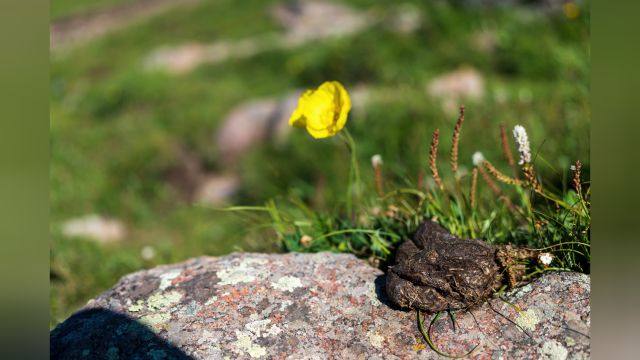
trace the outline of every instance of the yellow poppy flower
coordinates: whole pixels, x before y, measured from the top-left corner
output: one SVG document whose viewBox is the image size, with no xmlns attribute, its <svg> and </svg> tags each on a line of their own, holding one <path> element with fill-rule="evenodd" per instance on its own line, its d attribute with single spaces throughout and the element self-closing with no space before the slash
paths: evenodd
<svg viewBox="0 0 640 360">
<path fill-rule="evenodd" d="M 343 85 L 335 80 L 322 83 L 316 90 L 311 89 L 302 94 L 298 102 L 298 106 L 294 111 L 289 120 L 289 125 L 299 127 L 306 128 L 310 135 L 317 139 L 333 136 L 339 132 L 346 124 L 348 113 L 351 108 L 351 101 L 347 92 Z"/>
</svg>

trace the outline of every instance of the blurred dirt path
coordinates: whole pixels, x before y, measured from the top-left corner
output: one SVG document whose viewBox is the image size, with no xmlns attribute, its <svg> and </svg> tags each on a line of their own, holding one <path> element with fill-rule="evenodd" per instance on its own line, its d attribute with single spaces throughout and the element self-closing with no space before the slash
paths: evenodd
<svg viewBox="0 0 640 360">
<path fill-rule="evenodd" d="M 191 42 L 179 45 L 162 46 L 153 51 L 147 58 L 144 67 L 158 69 L 177 74 L 185 73 L 205 63 L 217 63 L 233 59 L 241 59 L 250 57 L 262 52 L 278 49 L 290 49 L 311 42 L 334 37 L 350 35 L 361 31 L 377 22 L 367 12 L 359 11 L 347 5 L 321 0 L 292 0 L 284 3 L 277 4 L 268 8 L 267 12 L 282 28 L 284 32 L 265 33 L 235 41 L 222 40 L 211 43 L 199 43 Z"/>
<path fill-rule="evenodd" d="M 86 43 L 100 36 L 134 23 L 138 22 L 176 7 L 197 4 L 202 0 L 136 0 L 136 1 L 116 6 L 64 18 L 52 22 L 50 26 L 50 50 L 66 49 Z"/>
</svg>

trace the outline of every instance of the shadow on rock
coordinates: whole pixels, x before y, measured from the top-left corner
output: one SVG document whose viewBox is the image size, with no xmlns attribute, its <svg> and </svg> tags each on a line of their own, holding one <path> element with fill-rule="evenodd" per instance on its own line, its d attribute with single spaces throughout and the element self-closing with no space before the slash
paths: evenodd
<svg viewBox="0 0 640 360">
<path fill-rule="evenodd" d="M 104 309 L 89 309 L 78 312 L 56 327 L 50 334 L 50 359 L 105 359 L 109 358 L 132 359 L 147 359 L 151 358 L 174 359 L 193 359 L 180 349 L 159 337 L 147 327 L 134 319 L 127 316 Z"/>
<path fill-rule="evenodd" d="M 390 301 L 386 293 L 385 286 L 386 286 L 387 276 L 388 275 L 384 274 L 376 277 L 374 281 L 375 287 L 376 296 L 379 301 L 383 304 L 395 310 L 406 311 L 406 310 L 399 307 Z"/>
</svg>

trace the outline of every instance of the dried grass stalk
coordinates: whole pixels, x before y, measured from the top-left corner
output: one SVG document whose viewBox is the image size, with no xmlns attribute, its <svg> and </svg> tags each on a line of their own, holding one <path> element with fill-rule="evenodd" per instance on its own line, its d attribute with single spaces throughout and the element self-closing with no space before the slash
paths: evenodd
<svg viewBox="0 0 640 360">
<path fill-rule="evenodd" d="M 456 177 L 458 169 L 459 145 L 459 141 L 461 129 L 462 125 L 464 121 L 464 114 L 465 108 L 463 104 L 460 109 L 459 117 L 454 128 L 451 151 L 451 164 L 452 174 Z"/>
<path fill-rule="evenodd" d="M 535 172 L 533 166 L 529 163 L 525 163 L 523 166 L 523 172 L 527 183 L 534 191 L 535 192 L 541 195 L 544 195 L 541 183 L 538 180 L 535 174 Z"/>
<path fill-rule="evenodd" d="M 513 174 L 514 178 L 518 178 L 518 171 L 508 141 L 505 123 L 500 123 L 500 136 L 502 147 L 503 153 L 507 162 L 512 169 Z"/>
<path fill-rule="evenodd" d="M 581 195 L 582 193 L 581 180 L 581 161 L 577 160 L 574 166 L 574 168 L 573 185 L 577 193 L 577 194 Z"/>
<path fill-rule="evenodd" d="M 433 177 L 434 181 L 440 190 L 445 190 L 441 179 L 439 175 L 436 162 L 437 162 L 437 149 L 439 142 L 439 130 L 437 127 L 434 131 L 433 135 L 430 149 L 429 162 L 429 167 Z"/>
<path fill-rule="evenodd" d="M 472 171 L 471 181 L 470 194 L 470 204 L 471 208 L 474 208 L 476 204 L 477 187 L 478 169 L 476 166 Z"/>
<path fill-rule="evenodd" d="M 374 178 L 377 191 L 379 196 L 384 196 L 384 190 L 382 170 L 382 158 L 378 155 L 374 155 L 372 158 L 372 165 L 374 172 Z"/>
<path fill-rule="evenodd" d="M 513 185 L 520 185 L 523 183 L 518 179 L 516 179 L 508 176 L 499 171 L 496 167 L 487 160 L 483 160 L 482 164 L 490 174 L 494 176 L 497 180 L 506 184 Z"/>
<path fill-rule="evenodd" d="M 513 203 L 507 196 L 503 194 L 501 190 L 498 186 L 492 179 L 486 171 L 482 168 L 478 167 L 477 169 L 485 182 L 496 196 L 505 203 L 507 207 L 512 213 L 516 215 L 520 215 L 516 207 Z"/>
</svg>

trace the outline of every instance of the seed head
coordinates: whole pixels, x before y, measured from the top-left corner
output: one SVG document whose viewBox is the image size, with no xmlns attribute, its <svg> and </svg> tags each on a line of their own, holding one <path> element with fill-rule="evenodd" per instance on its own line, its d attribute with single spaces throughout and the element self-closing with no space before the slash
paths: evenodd
<svg viewBox="0 0 640 360">
<path fill-rule="evenodd" d="M 313 239 L 311 236 L 307 235 L 303 235 L 300 240 L 300 242 L 303 247 L 307 247 L 312 243 Z"/>
<path fill-rule="evenodd" d="M 383 162 L 381 155 L 377 154 L 372 156 L 371 160 L 372 166 L 374 170 L 374 175 L 376 187 L 379 196 L 383 197 L 384 193 L 384 188 L 382 171 L 381 167 Z"/>
<path fill-rule="evenodd" d="M 582 191 L 581 180 L 581 169 L 582 165 L 580 160 L 577 160 L 574 165 L 571 166 L 571 170 L 574 171 L 573 183 L 574 187 L 577 192 L 577 193 L 581 195 Z"/>
<path fill-rule="evenodd" d="M 438 172 L 437 165 L 437 149 L 439 142 L 439 130 L 437 127 L 434 131 L 430 148 L 429 159 L 429 165 L 432 175 L 434 181 L 437 186 L 442 191 L 444 188 L 443 184 Z"/>
<path fill-rule="evenodd" d="M 483 162 L 482 160 L 482 165 L 486 168 L 488 172 L 501 182 L 511 185 L 521 185 L 521 181 L 517 179 L 513 178 L 510 177 L 501 172 L 490 162 L 486 160 L 484 160 Z"/>
<path fill-rule="evenodd" d="M 470 204 L 472 208 L 475 207 L 476 201 L 477 185 L 478 171 L 478 167 L 474 167 L 472 171 L 471 183 L 470 192 Z"/>
<path fill-rule="evenodd" d="M 455 126 L 452 140 L 451 155 L 451 166 L 452 172 L 455 176 L 458 170 L 458 160 L 459 150 L 458 150 L 460 135 L 461 127 L 464 121 L 464 111 L 465 109 L 463 104 L 460 108 L 460 114 Z"/>
<path fill-rule="evenodd" d="M 382 155 L 376 154 L 371 157 L 371 162 L 373 167 L 376 168 L 382 165 L 383 163 Z"/>
</svg>

